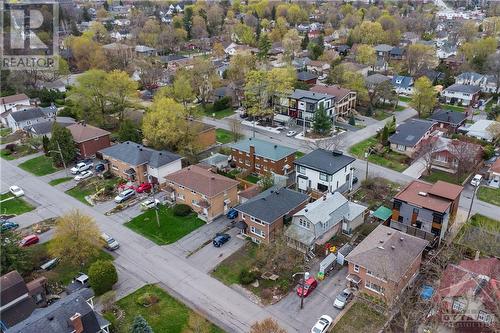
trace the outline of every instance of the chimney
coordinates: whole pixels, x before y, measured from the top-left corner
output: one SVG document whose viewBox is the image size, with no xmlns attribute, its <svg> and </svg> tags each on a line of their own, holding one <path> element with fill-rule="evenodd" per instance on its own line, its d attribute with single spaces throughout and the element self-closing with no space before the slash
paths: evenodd
<svg viewBox="0 0 500 333">
<path fill-rule="evenodd" d="M 70 316 L 70 320 L 73 326 L 74 330 L 75 333 L 83 333 L 84 331 L 83 324 L 82 322 L 80 313 L 76 312 L 71 318 Z"/>
<path fill-rule="evenodd" d="M 402 236 L 400 239 L 401 243 L 404 239 Z"/>
<path fill-rule="evenodd" d="M 474 261 L 478 261 L 480 256 L 480 252 L 478 249 L 475 253 Z"/>
</svg>

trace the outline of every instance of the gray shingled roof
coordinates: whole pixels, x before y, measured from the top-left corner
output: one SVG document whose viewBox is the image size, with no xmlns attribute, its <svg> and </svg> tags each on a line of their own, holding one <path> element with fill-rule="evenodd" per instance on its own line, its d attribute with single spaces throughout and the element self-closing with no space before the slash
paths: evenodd
<svg viewBox="0 0 500 333">
<path fill-rule="evenodd" d="M 270 159 L 274 161 L 278 161 L 296 152 L 296 150 L 285 146 L 277 145 L 267 141 L 254 138 L 247 138 L 230 145 L 231 148 L 248 153 L 250 152 L 250 146 L 253 146 L 255 149 L 255 155 Z"/>
<path fill-rule="evenodd" d="M 437 109 L 429 118 L 429 119 L 434 120 L 438 122 L 447 123 L 455 125 L 458 125 L 465 121 L 466 117 L 467 119 L 467 114 L 464 112 L 450 111 L 452 110 Z"/>
<path fill-rule="evenodd" d="M 336 172 L 354 162 L 356 159 L 346 155 L 339 151 L 329 151 L 322 149 L 317 149 L 295 161 L 294 164 L 302 166 L 311 169 L 332 175 L 336 173 Z"/>
<path fill-rule="evenodd" d="M 312 79 L 316 79 L 319 77 L 315 74 L 307 71 L 302 71 L 297 73 L 297 80 L 302 81 L 308 81 Z"/>
<path fill-rule="evenodd" d="M 432 121 L 423 120 L 417 119 L 412 119 L 405 123 L 398 126 L 395 133 L 388 138 L 390 143 L 403 145 L 409 147 L 413 147 L 424 135 L 433 125 L 435 123 Z"/>
<path fill-rule="evenodd" d="M 108 156 L 124 162 L 130 165 L 138 166 L 147 163 L 152 167 L 157 168 L 170 163 L 181 158 L 181 156 L 165 150 L 160 151 L 145 147 L 144 146 L 130 141 L 128 141 L 100 150 L 100 152 L 104 155 Z"/>
<path fill-rule="evenodd" d="M 308 200 L 309 196 L 305 194 L 290 190 L 286 188 L 281 188 L 273 187 L 250 199 L 244 203 L 234 208 L 242 213 L 250 215 L 267 223 L 271 223 L 296 208 L 301 204 Z"/>
<path fill-rule="evenodd" d="M 290 97 L 294 99 L 305 99 L 310 100 L 319 101 L 323 99 L 327 99 L 334 98 L 334 96 L 327 94 L 311 91 L 299 89 L 295 89 L 295 90 Z"/>
<path fill-rule="evenodd" d="M 445 91 L 450 91 L 457 92 L 474 94 L 479 92 L 480 91 L 480 87 L 469 85 L 457 84 L 453 84 L 445 89 Z"/>
<path fill-rule="evenodd" d="M 30 108 L 32 109 L 28 109 L 14 112 L 11 113 L 12 118 L 17 122 L 26 121 L 32 119 L 42 118 L 46 116 L 44 112 L 43 112 L 41 108 Z"/>
</svg>

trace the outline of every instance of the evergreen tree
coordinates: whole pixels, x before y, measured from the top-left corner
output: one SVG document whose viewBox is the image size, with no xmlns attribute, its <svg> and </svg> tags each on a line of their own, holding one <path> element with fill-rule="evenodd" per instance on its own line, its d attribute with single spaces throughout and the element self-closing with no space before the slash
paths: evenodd
<svg viewBox="0 0 500 333">
<path fill-rule="evenodd" d="M 72 161 L 76 158 L 76 147 L 72 137 L 71 133 L 68 129 L 63 127 L 57 123 L 53 124 L 49 148 L 52 152 L 50 154 L 55 164 L 62 165 L 61 154 L 66 164 Z M 59 148 L 60 150 L 61 153 L 59 153 Z"/>
<path fill-rule="evenodd" d="M 264 59 L 267 57 L 268 53 L 272 46 L 270 41 L 266 33 L 263 34 L 262 33 L 259 39 L 259 44 L 258 46 L 259 50 L 258 55 L 259 59 Z"/>
<path fill-rule="evenodd" d="M 329 134 L 331 130 L 332 126 L 332 121 L 328 115 L 327 114 L 323 106 L 321 106 L 315 113 L 313 117 L 313 124 L 312 122 L 313 131 L 318 134 L 323 135 Z"/>
<path fill-rule="evenodd" d="M 305 36 L 302 40 L 301 45 L 302 50 L 306 50 L 308 46 L 310 41 L 307 32 Z"/>
<path fill-rule="evenodd" d="M 134 320 L 131 333 L 153 333 L 152 329 L 147 322 L 141 315 L 137 315 L 134 319 Z"/>
<path fill-rule="evenodd" d="M 387 123 L 383 128 L 383 129 L 380 135 L 380 143 L 385 146 L 387 143 L 389 136 L 389 129 L 387 125 Z"/>
<path fill-rule="evenodd" d="M 85 22 L 89 22 L 91 19 L 91 17 L 88 11 L 88 9 L 89 8 L 85 7 L 84 6 L 82 16 L 82 20 Z"/>
<path fill-rule="evenodd" d="M 257 21 L 256 34 L 256 39 L 259 40 L 261 35 L 261 29 L 260 20 Z"/>
<path fill-rule="evenodd" d="M 276 20 L 276 8 L 273 4 L 273 6 L 271 10 L 271 16 L 272 20 Z"/>
<path fill-rule="evenodd" d="M 187 37 L 188 41 L 190 38 L 191 40 L 192 17 L 193 19 L 193 8 L 190 6 L 186 6 L 185 9 L 183 19 L 184 29 L 185 29 L 187 33 Z"/>
<path fill-rule="evenodd" d="M 50 142 L 49 138 L 45 135 L 42 138 L 42 144 L 43 150 L 46 155 L 48 154 Z"/>
</svg>

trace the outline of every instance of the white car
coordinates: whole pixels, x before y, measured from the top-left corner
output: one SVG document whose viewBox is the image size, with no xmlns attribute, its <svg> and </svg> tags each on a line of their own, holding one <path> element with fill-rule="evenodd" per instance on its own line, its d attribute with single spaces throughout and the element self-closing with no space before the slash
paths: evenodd
<svg viewBox="0 0 500 333">
<path fill-rule="evenodd" d="M 74 178 L 75 181 L 79 181 L 90 177 L 93 175 L 93 172 L 89 170 L 88 171 L 84 171 L 80 173 L 80 174 L 75 177 Z"/>
<path fill-rule="evenodd" d="M 482 178 L 482 175 L 476 174 L 471 181 L 470 184 L 474 186 L 479 186 L 481 182 Z"/>
<path fill-rule="evenodd" d="M 83 171 L 89 170 L 89 169 L 93 167 L 93 163 L 91 163 L 79 162 L 75 167 L 71 168 L 71 173 L 73 174 L 77 174 Z"/>
<path fill-rule="evenodd" d="M 152 199 L 147 199 L 141 203 L 141 209 L 145 210 L 156 207 L 156 206 L 159 202 L 159 200 L 157 198 L 156 201 Z"/>
<path fill-rule="evenodd" d="M 9 190 L 15 197 L 20 197 L 24 195 L 24 191 L 19 187 L 15 185 L 14 185 L 10 187 Z"/>
<path fill-rule="evenodd" d="M 351 299 L 353 295 L 353 293 L 352 289 L 348 288 L 346 288 L 338 295 L 337 296 L 335 300 L 333 306 L 339 309 L 343 309 L 345 306 Z"/>
<path fill-rule="evenodd" d="M 288 137 L 292 137 L 296 135 L 297 133 L 296 131 L 290 130 L 292 131 L 288 131 L 286 135 Z"/>
<path fill-rule="evenodd" d="M 135 195 L 135 190 L 131 189 L 127 189 L 117 195 L 114 200 L 117 203 L 121 203 L 129 199 L 133 196 Z"/>
<path fill-rule="evenodd" d="M 320 318 L 312 328 L 310 333 L 325 333 L 329 330 L 331 326 L 333 321 L 331 317 L 327 315 L 322 315 Z"/>
</svg>

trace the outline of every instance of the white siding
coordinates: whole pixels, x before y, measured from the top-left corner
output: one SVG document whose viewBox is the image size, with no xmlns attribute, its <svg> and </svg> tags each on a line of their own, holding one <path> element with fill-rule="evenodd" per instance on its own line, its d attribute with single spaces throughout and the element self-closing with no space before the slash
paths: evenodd
<svg viewBox="0 0 500 333">
<path fill-rule="evenodd" d="M 147 169 L 148 174 L 157 178 L 159 183 L 161 184 L 165 183 L 165 181 L 164 177 L 170 174 L 179 170 L 181 170 L 182 166 L 181 163 L 181 159 L 177 159 L 179 160 L 174 161 L 159 168 L 154 168 L 149 166 L 148 164 Z"/>
</svg>

